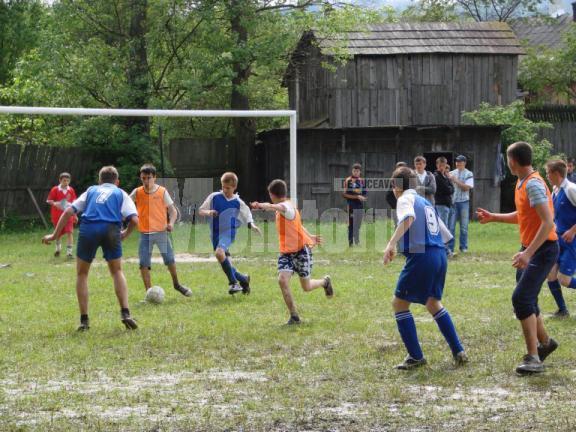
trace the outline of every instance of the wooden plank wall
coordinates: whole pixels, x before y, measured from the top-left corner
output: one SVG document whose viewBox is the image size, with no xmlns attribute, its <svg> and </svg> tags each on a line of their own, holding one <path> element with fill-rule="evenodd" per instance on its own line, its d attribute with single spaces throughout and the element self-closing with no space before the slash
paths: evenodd
<svg viewBox="0 0 576 432">
<path fill-rule="evenodd" d="M 294 101 L 295 80 L 289 82 L 290 106 L 298 108 L 300 124 L 328 117 L 328 126 L 337 128 L 346 127 L 372 127 L 392 125 L 428 125 L 439 124 L 456 125 L 461 124 L 461 112 L 475 110 L 481 102 L 508 104 L 516 99 L 517 75 L 517 55 L 465 55 L 437 54 L 382 56 L 358 56 L 344 65 L 336 67 L 335 73 L 321 66 L 323 58 L 314 50 L 300 67 L 299 85 L 300 89 L 298 102 Z"/>
<path fill-rule="evenodd" d="M 485 128 L 463 127 L 461 128 L 432 128 L 426 129 L 408 128 L 332 129 L 298 130 L 298 183 L 300 206 L 306 201 L 314 201 L 320 213 L 334 207 L 344 209 L 346 204 L 339 191 L 334 190 L 334 178 L 346 177 L 349 173 L 351 164 L 357 161 L 363 163 L 366 177 L 390 177 L 396 161 L 405 161 L 411 164 L 416 155 L 432 152 L 452 152 L 454 156 L 465 154 L 470 160 L 469 166 L 474 173 L 476 186 L 472 198 L 472 207 L 481 206 L 497 210 L 500 208 L 500 188 L 494 186 L 495 163 L 501 131 L 497 128 Z M 265 163 L 266 183 L 276 178 L 289 179 L 289 151 L 287 130 L 274 130 L 261 135 L 266 151 Z M 384 192 L 374 192 L 369 199 L 368 206 L 379 209 L 387 209 Z"/>
<path fill-rule="evenodd" d="M 576 157 L 576 121 L 558 121 L 556 122 L 552 122 L 553 128 L 551 129 L 542 129 L 539 133 L 540 138 L 545 138 L 553 144 L 554 153 L 563 154 L 567 157 Z"/>
<path fill-rule="evenodd" d="M 51 187 L 58 183 L 58 175 L 62 172 L 66 171 L 71 173 L 73 187 L 76 182 L 83 181 L 90 172 L 93 160 L 90 155 L 78 148 L 66 148 L 43 146 L 8 144 L 10 145 L 0 145 L 0 218 L 10 215 L 25 216 L 33 216 L 37 214 L 26 188 L 31 188 L 40 206 L 44 203 Z"/>
</svg>

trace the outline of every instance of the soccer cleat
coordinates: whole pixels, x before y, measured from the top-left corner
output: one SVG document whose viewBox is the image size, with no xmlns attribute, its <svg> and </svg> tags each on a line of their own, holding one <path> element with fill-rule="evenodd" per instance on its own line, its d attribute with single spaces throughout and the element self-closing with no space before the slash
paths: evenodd
<svg viewBox="0 0 576 432">
<path fill-rule="evenodd" d="M 80 326 L 77 329 L 78 332 L 84 332 L 90 329 L 89 322 L 85 321 L 87 322 L 81 322 Z"/>
<path fill-rule="evenodd" d="M 327 276 L 324 276 L 324 289 L 326 297 L 330 298 L 333 297 L 334 292 L 333 289 L 331 281 L 331 277 L 329 275 L 325 275 Z"/>
<path fill-rule="evenodd" d="M 465 351 L 462 351 L 453 356 L 455 362 L 457 366 L 461 366 L 469 362 L 469 359 Z"/>
<path fill-rule="evenodd" d="M 189 297 L 192 295 L 192 291 L 187 287 L 180 284 L 174 286 L 174 289 L 179 292 L 183 295 L 187 297 Z"/>
<path fill-rule="evenodd" d="M 249 295 L 251 291 L 250 284 L 250 275 L 246 275 L 246 281 L 244 282 L 240 282 L 240 286 L 242 287 L 242 293 L 246 295 Z"/>
<path fill-rule="evenodd" d="M 128 314 L 126 314 L 122 313 L 122 317 L 121 320 L 128 330 L 134 330 L 138 328 L 138 326 L 135 320 Z"/>
<path fill-rule="evenodd" d="M 239 292 L 242 292 L 243 290 L 243 289 L 238 283 L 234 283 L 229 285 L 229 291 L 228 291 L 230 295 L 233 295 Z"/>
<path fill-rule="evenodd" d="M 537 358 L 531 355 L 525 355 L 521 364 L 516 368 L 516 372 L 521 375 L 525 375 L 536 374 L 544 372 L 544 366 L 542 362 Z"/>
<path fill-rule="evenodd" d="M 424 357 L 421 359 L 417 360 L 408 355 L 401 364 L 398 364 L 395 368 L 399 370 L 409 370 L 417 368 L 426 365 L 427 363 L 426 359 Z"/>
<path fill-rule="evenodd" d="M 561 319 L 569 317 L 570 315 L 569 311 L 566 309 L 560 309 L 551 315 L 551 317 Z"/>
<path fill-rule="evenodd" d="M 291 315 L 289 321 L 288 319 L 287 325 L 297 325 L 301 324 L 301 321 L 298 315 Z"/>
<path fill-rule="evenodd" d="M 540 344 L 538 346 L 538 355 L 540 359 L 541 363 L 542 362 L 553 352 L 557 349 L 559 345 L 554 339 L 550 338 L 549 339 L 548 344 L 544 345 Z"/>
</svg>

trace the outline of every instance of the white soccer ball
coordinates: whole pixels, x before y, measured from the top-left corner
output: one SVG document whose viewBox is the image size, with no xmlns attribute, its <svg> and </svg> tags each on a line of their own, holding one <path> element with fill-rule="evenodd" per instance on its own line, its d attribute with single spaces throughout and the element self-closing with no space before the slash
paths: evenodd
<svg viewBox="0 0 576 432">
<path fill-rule="evenodd" d="M 154 304 L 159 304 L 163 302 L 165 295 L 165 293 L 163 289 L 159 286 L 152 286 L 151 288 L 147 290 L 146 295 L 146 301 L 147 301 Z"/>
</svg>

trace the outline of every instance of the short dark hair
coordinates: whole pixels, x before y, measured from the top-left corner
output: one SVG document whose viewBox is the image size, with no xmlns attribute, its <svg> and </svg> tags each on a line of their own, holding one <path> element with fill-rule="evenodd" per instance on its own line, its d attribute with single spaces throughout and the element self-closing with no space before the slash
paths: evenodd
<svg viewBox="0 0 576 432">
<path fill-rule="evenodd" d="M 547 167 L 549 171 L 558 173 L 564 178 L 566 177 L 567 173 L 567 163 L 562 160 L 558 159 L 556 160 L 551 160 L 547 162 L 546 167 Z"/>
<path fill-rule="evenodd" d="M 393 182 L 395 187 L 400 189 L 404 191 L 414 186 L 416 181 L 416 174 L 411 168 L 407 167 L 398 167 L 392 175 Z"/>
<path fill-rule="evenodd" d="M 404 167 L 409 165 L 405 162 L 403 161 L 399 161 L 395 164 L 395 168 Z"/>
<path fill-rule="evenodd" d="M 119 176 L 117 169 L 113 166 L 105 166 L 100 169 L 99 174 L 99 179 L 100 183 L 111 183 L 113 184 L 118 180 Z"/>
<path fill-rule="evenodd" d="M 352 165 L 352 169 L 357 169 L 361 170 L 362 169 L 362 165 L 359 163 L 355 163 Z"/>
<path fill-rule="evenodd" d="M 446 157 L 442 156 L 441 156 L 436 159 L 436 163 L 447 163 L 447 161 Z"/>
<path fill-rule="evenodd" d="M 71 179 L 71 177 L 70 173 L 66 172 L 62 172 L 59 176 L 59 180 L 61 180 L 63 178 L 67 178 Z"/>
<path fill-rule="evenodd" d="M 520 141 L 512 144 L 508 147 L 507 152 L 507 156 L 512 159 L 521 166 L 530 166 L 532 163 L 532 149 L 531 145 L 525 142 Z"/>
<path fill-rule="evenodd" d="M 155 176 L 156 176 L 156 169 L 154 165 L 147 163 L 148 164 L 144 164 L 140 169 L 140 174 L 149 174 Z"/>
<path fill-rule="evenodd" d="M 279 198 L 285 198 L 287 195 L 287 186 L 285 181 L 280 179 L 275 179 L 269 184 L 268 189 L 269 193 L 274 195 Z"/>
<path fill-rule="evenodd" d="M 575 159 L 571 157 L 569 157 L 566 162 L 567 164 L 569 163 L 573 164 L 575 163 Z"/>
</svg>

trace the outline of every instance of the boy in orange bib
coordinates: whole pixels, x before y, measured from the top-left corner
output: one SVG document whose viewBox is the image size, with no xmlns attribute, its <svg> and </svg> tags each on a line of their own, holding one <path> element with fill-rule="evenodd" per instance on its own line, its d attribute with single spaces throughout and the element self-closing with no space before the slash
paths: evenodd
<svg viewBox="0 0 576 432">
<path fill-rule="evenodd" d="M 140 232 L 139 251 L 140 270 L 146 291 L 152 287 L 150 272 L 152 252 L 155 244 L 160 251 L 163 261 L 171 275 L 174 289 L 186 297 L 191 296 L 191 290 L 179 282 L 176 267 L 173 248 L 168 232 L 172 232 L 178 214 L 174 202 L 165 188 L 156 184 L 156 168 L 150 164 L 144 164 L 140 170 L 140 178 L 143 185 L 133 190 L 129 197 L 135 202 L 139 217 L 138 228 Z"/>
<path fill-rule="evenodd" d="M 555 231 L 553 206 L 551 194 L 544 180 L 532 166 L 532 147 L 526 142 L 516 142 L 508 147 L 507 152 L 508 165 L 512 174 L 518 177 L 515 192 L 515 201 L 516 211 L 506 214 L 492 213 L 481 208 L 477 210 L 480 223 L 496 222 L 518 224 L 522 249 L 512 258 L 512 266 L 516 268 L 516 278 L 517 284 L 512 296 L 512 302 L 517 319 L 520 320 L 527 349 L 527 353 L 515 371 L 519 374 L 532 374 L 544 372 L 543 361 L 558 347 L 558 343 L 547 335 L 538 304 L 538 297 L 542 285 L 557 261 L 559 253 L 558 237 Z"/>
<path fill-rule="evenodd" d="M 272 181 L 268 187 L 269 195 L 272 203 L 265 203 L 255 202 L 251 203 L 252 208 L 276 212 L 276 226 L 279 238 L 280 255 L 278 259 L 278 281 L 285 303 L 291 315 L 287 325 L 300 324 L 301 321 L 297 312 L 289 285 L 292 274 L 295 272 L 299 275 L 301 287 L 306 293 L 323 286 L 326 296 L 330 299 L 333 295 L 333 289 L 330 276 L 326 275 L 323 279 L 310 279 L 313 262 L 311 248 L 323 241 L 320 236 L 312 235 L 304 228 L 299 211 L 287 197 L 287 184 L 282 180 L 277 179 Z"/>
</svg>

